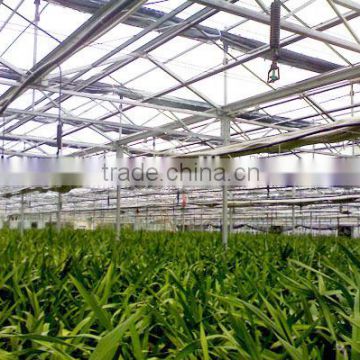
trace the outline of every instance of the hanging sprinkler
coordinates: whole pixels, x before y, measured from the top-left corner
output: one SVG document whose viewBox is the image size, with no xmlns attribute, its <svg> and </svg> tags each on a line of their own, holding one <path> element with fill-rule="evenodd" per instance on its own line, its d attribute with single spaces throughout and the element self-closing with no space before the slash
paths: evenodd
<svg viewBox="0 0 360 360">
<path fill-rule="evenodd" d="M 177 206 L 179 206 L 180 202 L 180 191 L 178 188 L 176 196 Z"/>
<path fill-rule="evenodd" d="M 274 0 L 271 5 L 271 10 L 270 33 L 270 46 L 272 63 L 270 69 L 268 73 L 268 83 L 273 83 L 280 79 L 280 70 L 278 66 L 278 62 L 280 50 L 280 32 L 281 26 L 280 28 L 281 10 L 281 0 Z"/>
<path fill-rule="evenodd" d="M 61 152 L 62 146 L 62 124 L 61 119 L 58 120 L 57 131 L 57 156 L 59 156 Z"/>
<path fill-rule="evenodd" d="M 58 106 L 58 115 L 57 134 L 56 138 L 57 146 L 57 156 L 58 158 L 61 154 L 62 148 L 63 125 L 62 120 L 62 111 L 61 107 L 62 93 L 62 69 L 60 65 L 58 65 L 60 77 L 59 89 Z"/>
</svg>

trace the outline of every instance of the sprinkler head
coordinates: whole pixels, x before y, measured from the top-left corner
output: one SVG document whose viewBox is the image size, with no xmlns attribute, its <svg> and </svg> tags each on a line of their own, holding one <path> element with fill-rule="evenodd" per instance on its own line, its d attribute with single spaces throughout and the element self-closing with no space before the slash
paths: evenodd
<svg viewBox="0 0 360 360">
<path fill-rule="evenodd" d="M 269 83 L 273 83 L 280 79 L 280 71 L 278 65 L 275 63 L 273 63 L 268 73 L 268 78 L 267 82 Z"/>
</svg>

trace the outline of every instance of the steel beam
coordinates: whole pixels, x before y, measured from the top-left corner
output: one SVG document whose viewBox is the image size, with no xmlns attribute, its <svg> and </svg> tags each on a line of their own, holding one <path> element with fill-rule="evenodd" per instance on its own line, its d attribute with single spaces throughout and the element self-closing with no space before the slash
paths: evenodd
<svg viewBox="0 0 360 360">
<path fill-rule="evenodd" d="M 90 43 L 94 41 L 122 21 L 144 3 L 147 0 L 137 0 L 133 1 L 127 0 L 113 0 L 105 6 L 101 8 L 84 24 L 76 30 L 52 51 L 29 70 L 24 80 L 20 86 L 11 88 L 0 96 L 0 115 L 7 107 L 7 106 L 26 90 L 33 82 L 37 81 L 49 73 L 72 55 L 80 50 Z"/>
<path fill-rule="evenodd" d="M 360 12 L 360 4 L 357 2 L 350 0 L 333 0 L 333 2 L 337 4 L 352 10 L 355 11 Z"/>
<path fill-rule="evenodd" d="M 12 150 L 8 150 L 6 149 L 0 148 L 0 153 L 4 155 L 14 156 L 19 157 L 28 157 L 45 158 L 45 159 L 50 158 L 54 158 L 57 156 L 55 155 L 51 155 L 49 154 L 45 155 L 41 153 L 25 152 L 16 151 Z"/>
<path fill-rule="evenodd" d="M 136 49 L 132 54 L 131 58 L 109 66 L 100 73 L 95 75 L 83 82 L 81 86 L 74 89 L 76 90 L 81 90 L 90 85 L 100 80 L 115 71 L 129 64 L 141 56 L 142 54 L 153 50 L 175 37 L 183 31 L 215 14 L 217 10 L 211 10 L 205 9 L 194 14 L 187 19 L 181 24 L 168 30 L 154 39 Z M 95 62 L 94 65 L 95 66 L 101 63 L 125 48 L 133 42 L 135 38 L 132 38 Z M 190 3 L 185 3 L 170 13 L 168 17 L 172 16 L 190 5 Z M 154 24 L 140 33 L 142 36 L 150 31 L 155 29 L 158 24 Z M 59 104 L 71 96 L 68 95 L 55 100 Z M 71 80 L 71 82 L 87 72 L 85 71 L 77 74 Z M 53 104 L 49 104 L 44 110 L 45 111 L 53 107 Z M 86 125 L 81 128 L 85 128 L 89 125 Z M 158 22 L 161 24 L 162 20 Z M 0 109 L 0 115 L 1 113 L 1 107 Z M 6 106 L 9 104 L 8 101 Z"/>
<path fill-rule="evenodd" d="M 151 96 L 154 94 L 140 90 L 127 87 L 122 85 L 115 86 L 101 82 L 95 82 L 95 83 L 84 88 L 83 91 L 90 94 L 110 94 L 114 93 L 129 99 L 137 100 L 141 100 L 145 97 Z M 201 101 L 190 100 L 182 98 L 167 96 L 169 97 L 163 97 L 153 98 L 147 103 L 174 108 L 185 109 L 193 111 L 204 111 L 210 108 L 207 104 Z M 14 71 L 0 67 L 0 78 L 4 79 L 8 79 L 11 81 L 3 81 L 1 84 L 11 86 L 19 86 L 21 83 L 21 76 Z M 56 78 L 52 78 L 50 82 L 45 81 L 31 85 L 30 87 L 36 89 L 49 91 L 58 93 L 58 87 L 60 83 L 60 79 L 58 75 Z M 83 86 L 80 80 L 71 82 L 71 86 L 66 83 L 70 83 L 70 79 L 66 77 L 61 78 L 63 90 L 73 90 L 74 85 L 77 87 Z M 50 90 L 55 87 L 56 89 Z"/>
<path fill-rule="evenodd" d="M 292 22 L 285 20 L 281 20 L 281 28 L 284 30 L 333 45 L 355 52 L 360 52 L 360 45 L 337 37 L 332 35 L 309 28 L 304 27 Z M 222 0 L 190 0 L 202 5 L 232 14 L 236 15 L 261 23 L 269 25 L 270 23 L 270 16 L 266 14 L 260 13 L 247 8 L 232 4 Z"/>
<path fill-rule="evenodd" d="M 232 48 L 238 50 L 247 52 L 266 45 L 266 44 L 260 41 L 248 38 L 202 25 L 197 25 L 197 28 L 191 28 L 181 33 L 180 36 L 205 42 L 209 40 L 203 34 L 211 36 L 228 44 Z M 279 62 L 291 66 L 318 73 L 326 72 L 340 68 L 340 65 L 317 58 L 301 54 L 287 49 L 283 49 L 280 55 Z M 124 21 L 125 24 L 138 27 L 145 28 L 168 14 L 166 13 L 146 7 L 142 7 Z M 84 1 L 72 0 L 68 1 L 60 0 L 51 0 L 51 2 L 66 7 L 89 13 L 95 12 L 98 8 L 104 4 L 104 1 Z M 177 17 L 172 17 L 157 30 L 163 32 L 169 27 L 181 23 L 184 19 Z M 262 56 L 270 60 L 270 52 Z"/>
<path fill-rule="evenodd" d="M 98 120 L 81 117 L 63 115 L 60 119 L 64 122 L 72 125 L 81 124 L 87 124 L 96 125 L 102 127 L 109 127 L 108 131 L 114 131 L 118 132 L 120 126 L 118 122 L 112 121 L 106 121 L 106 122 Z M 55 122 L 58 118 L 58 114 L 45 113 L 37 111 L 28 111 L 9 108 L 3 113 L 6 115 L 30 115 L 35 117 L 34 120 L 44 119 L 44 123 L 51 123 Z M 176 138 L 184 138 L 186 137 L 194 139 L 194 138 L 217 143 L 222 143 L 223 139 L 219 137 L 186 131 L 183 132 L 170 130 L 166 135 Z M 123 134 L 131 134 L 138 131 L 151 130 L 151 128 L 145 126 L 135 125 L 127 123 L 123 123 L 121 126 Z"/>
<path fill-rule="evenodd" d="M 99 83 L 98 85 L 95 84 L 81 92 L 71 90 L 63 89 L 62 93 L 68 95 L 84 97 L 106 101 L 120 102 L 118 99 L 110 98 L 105 95 L 115 91 L 119 95 L 128 98 L 141 100 L 145 97 L 153 96 L 150 94 L 120 86 L 115 89 L 111 85 Z M 209 105 L 203 102 L 172 97 L 162 97 L 151 99 L 147 102 L 130 103 L 125 100 L 120 100 L 125 104 L 131 104 L 158 109 L 182 112 L 184 110 L 191 112 L 204 112 L 210 109 Z M 288 131 L 297 128 L 301 128 L 309 125 L 301 120 L 294 120 L 274 115 L 270 116 L 254 111 L 249 113 L 241 114 L 241 121 L 254 125 L 280 129 Z M 33 115 L 38 117 L 31 120 L 37 121 L 42 113 L 44 117 L 48 117 L 46 112 L 40 109 L 37 111 L 11 109 L 5 112 L 6 115 L 19 114 Z M 147 130 L 146 127 L 127 124 L 124 125 L 125 134 L 130 134 L 134 132 Z M 57 93 L 58 91 L 57 85 L 51 86 L 32 85 L 31 88 Z M 84 124 L 96 124 L 111 127 L 112 121 L 107 121 L 84 119 Z M 0 78 L 3 77 L 13 79 L 17 78 L 15 74 L 0 68 Z M 25 119 L 6 129 L 5 132 L 10 132 L 21 126 L 22 122 L 28 121 Z M 15 80 L 5 81 L 0 79 L 0 84 L 9 85 L 19 85 L 20 83 Z M 73 117 L 63 116 L 65 120 L 71 121 Z M 6 120 L 0 126 L 0 128 L 7 124 L 10 120 Z M 199 134 L 199 138 L 206 138 Z M 276 123 L 281 123 L 281 125 L 276 125 Z M 181 134 L 173 134 L 176 136 Z M 207 140 L 211 140 L 210 136 Z M 73 121 L 79 122 L 74 119 Z"/>
<path fill-rule="evenodd" d="M 39 143 L 53 147 L 57 147 L 57 143 L 55 137 L 54 139 L 43 137 L 34 136 L 26 135 L 4 134 L 0 134 L 0 140 L 13 141 L 21 141 Z M 94 147 L 95 146 L 99 148 L 99 149 L 108 150 L 108 151 L 114 149 L 110 146 L 106 145 L 97 144 L 68 140 L 64 140 L 63 143 L 64 146 L 73 148 L 82 149 L 86 149 L 90 147 Z"/>
<path fill-rule="evenodd" d="M 228 68 L 233 67 L 239 64 L 247 61 L 257 57 L 266 52 L 266 48 L 265 51 L 261 50 L 254 53 L 249 56 L 246 56 L 235 62 L 228 65 Z M 320 31 L 321 30 L 324 30 L 341 23 L 341 20 L 337 18 L 338 19 L 331 20 L 325 23 L 318 27 Z M 213 71 L 205 76 L 200 76 L 195 79 L 192 80 L 192 83 L 199 81 L 204 78 L 211 75 L 214 75 L 224 70 L 220 68 Z M 300 38 L 303 38 L 298 36 L 286 41 L 286 45 L 302 39 Z M 175 90 L 180 87 L 174 87 L 174 88 L 164 91 L 163 94 L 165 94 Z M 348 18 L 356 16 L 353 14 L 348 14 L 346 17 Z M 115 112 L 114 114 L 110 114 L 109 116 L 103 118 L 103 121 L 104 120 L 110 116 L 117 114 Z M 151 99 L 147 98 L 146 100 L 147 102 Z M 156 97 L 161 95 L 162 94 L 157 94 Z"/>
<path fill-rule="evenodd" d="M 270 91 L 241 100 L 222 107 L 220 111 L 229 114 L 236 114 L 240 112 L 248 112 L 250 108 L 260 105 L 285 98 L 317 88 L 333 84 L 337 82 L 346 80 L 349 81 L 357 79 L 360 75 L 360 65 L 346 68 L 326 74 L 319 75 L 303 81 L 280 88 L 274 91 Z M 153 131 L 151 132 L 145 132 L 128 136 L 120 141 L 122 145 L 131 143 L 140 139 L 160 134 L 159 132 Z M 206 120 L 206 118 L 201 116 L 192 116 L 181 120 L 185 125 L 191 125 Z M 171 122 L 162 126 L 163 132 L 165 132 L 170 129 L 177 129 L 180 125 L 177 123 Z M 213 114 L 219 113 L 218 110 L 212 110 Z"/>
<path fill-rule="evenodd" d="M 229 207 L 233 207 L 237 208 L 244 207 L 252 207 L 257 206 L 261 207 L 268 206 L 303 206 L 324 204 L 339 203 L 347 203 L 360 200 L 360 194 L 351 194 L 349 195 L 340 195 L 317 197 L 303 197 L 297 198 L 294 196 L 287 199 L 269 199 L 249 200 L 233 201 L 229 201 Z"/>
<path fill-rule="evenodd" d="M 356 65 L 351 67 L 347 67 L 343 69 L 320 75 L 292 84 L 285 86 L 274 91 L 270 91 L 241 100 L 233 103 L 224 109 L 226 111 L 231 113 L 235 112 L 243 111 L 256 105 L 263 104 L 285 98 L 298 94 L 306 92 L 310 90 L 334 84 L 341 81 L 355 81 L 360 79 L 360 65 Z"/>
<path fill-rule="evenodd" d="M 351 119 L 349 120 L 344 120 L 329 124 L 311 127 L 310 129 L 295 131 L 291 133 L 275 135 L 274 136 L 251 140 L 243 143 L 220 147 L 215 149 L 195 152 L 187 155 L 192 157 L 201 156 L 236 156 L 263 153 L 281 153 L 304 146 L 325 143 L 341 143 L 342 141 L 359 138 L 360 130 L 360 119 Z"/>
</svg>

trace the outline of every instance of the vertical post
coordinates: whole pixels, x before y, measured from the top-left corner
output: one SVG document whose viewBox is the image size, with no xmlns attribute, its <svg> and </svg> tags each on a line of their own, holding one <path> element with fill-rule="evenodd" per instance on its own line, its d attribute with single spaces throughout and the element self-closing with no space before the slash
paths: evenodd
<svg viewBox="0 0 360 360">
<path fill-rule="evenodd" d="M 119 240 L 120 240 L 121 232 L 121 186 L 119 185 L 117 185 L 116 190 L 116 213 L 116 239 Z"/>
<path fill-rule="evenodd" d="M 177 223 L 176 219 L 175 206 L 176 206 L 175 204 L 175 200 L 173 200 L 173 204 L 172 213 L 173 221 L 172 219 L 173 223 L 173 228 L 176 233 L 177 230 Z"/>
<path fill-rule="evenodd" d="M 355 113 L 354 110 L 354 103 L 355 105 L 354 98 L 354 94 L 355 96 L 354 90 L 354 86 L 352 83 L 350 86 L 350 92 L 351 108 L 351 117 L 353 118 Z M 353 139 L 352 146 L 352 156 L 355 156 L 355 148 L 354 141 Z"/>
<path fill-rule="evenodd" d="M 21 202 L 20 219 L 20 233 L 22 237 L 24 234 L 24 195 L 25 194 L 21 193 Z"/>
<path fill-rule="evenodd" d="M 186 231 L 185 230 L 185 208 L 183 208 L 181 209 L 182 215 L 182 232 Z"/>
<path fill-rule="evenodd" d="M 301 213 L 302 221 L 302 229 L 301 231 L 303 234 L 306 233 L 305 227 L 306 225 L 306 211 L 305 213 L 302 209 Z"/>
<path fill-rule="evenodd" d="M 312 212 L 310 207 L 310 232 L 311 236 L 313 236 L 312 221 Z"/>
<path fill-rule="evenodd" d="M 62 200 L 62 195 L 60 191 L 58 193 L 57 213 L 57 231 L 60 232 L 61 228 L 61 218 Z"/>
<path fill-rule="evenodd" d="M 228 193 L 227 186 L 225 183 L 223 187 L 223 191 L 222 216 L 222 241 L 224 246 L 227 247 L 228 245 Z"/>
<path fill-rule="evenodd" d="M 34 4 L 35 4 L 34 24 L 34 31 L 33 50 L 33 64 L 34 66 L 37 62 L 37 58 L 38 40 L 38 26 L 40 19 L 40 13 L 39 9 L 40 5 L 40 0 L 35 0 Z M 32 96 L 32 105 L 34 111 L 35 109 L 35 89 L 33 89 Z"/>
<path fill-rule="evenodd" d="M 228 223 L 228 190 L 227 177 L 226 175 L 222 191 L 222 243 L 226 249 L 228 245 L 228 230 L 229 232 Z M 229 144 L 230 140 L 230 120 L 228 117 L 224 117 L 221 121 L 221 135 L 223 139 L 224 145 Z M 228 83 L 227 72 L 225 69 L 224 74 L 224 105 L 226 105 L 228 101 L 228 93 L 227 95 L 228 87 Z M 226 65 L 228 64 L 227 51 L 228 53 L 228 45 L 224 43 L 223 45 L 224 49 L 224 53 L 223 64 Z"/>
<path fill-rule="evenodd" d="M 121 185 L 117 178 L 116 195 L 116 240 L 120 241 L 121 237 Z M 117 149 L 116 153 L 117 165 L 118 169 L 121 165 L 120 162 L 123 157 L 123 150 L 121 146 L 118 146 Z M 119 110 L 119 119 L 120 123 L 119 132 L 119 140 L 121 140 L 122 136 L 122 112 L 123 106 L 121 102 L 120 101 Z M 120 96 L 120 100 L 122 100 L 124 96 Z"/>
<path fill-rule="evenodd" d="M 295 232 L 295 205 L 292 205 L 292 234 L 296 233 Z M 293 198 L 295 198 L 295 188 L 293 185 L 292 192 Z"/>
<path fill-rule="evenodd" d="M 231 231 L 233 234 L 235 228 L 236 216 L 236 211 L 237 211 L 235 207 L 233 207 L 232 210 L 232 227 Z"/>
<path fill-rule="evenodd" d="M 105 209 L 103 200 L 101 200 L 101 225 L 103 229 L 105 222 Z"/>
<path fill-rule="evenodd" d="M 266 232 L 268 235 L 269 231 L 269 207 L 267 204 L 266 209 Z M 267 185 L 267 199 L 270 199 L 270 187 L 271 186 Z M 287 220 L 286 218 L 285 223 L 286 225 Z"/>
<path fill-rule="evenodd" d="M 95 230 L 95 217 L 96 209 L 95 211 L 96 207 L 96 201 L 94 198 L 93 205 L 92 219 L 91 230 Z"/>
</svg>

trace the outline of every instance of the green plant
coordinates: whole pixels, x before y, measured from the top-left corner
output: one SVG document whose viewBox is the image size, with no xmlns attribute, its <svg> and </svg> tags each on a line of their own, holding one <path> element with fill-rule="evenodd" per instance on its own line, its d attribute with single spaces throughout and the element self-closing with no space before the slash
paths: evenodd
<svg viewBox="0 0 360 360">
<path fill-rule="evenodd" d="M 22 238 L 17 231 L 3 230 L 0 234 L 0 359 L 180 359 L 360 359 L 360 267 L 359 244 L 354 240 L 329 238 L 291 237 L 276 235 L 234 235 L 230 237 L 229 248 L 225 253 L 218 233 L 123 232 L 120 242 L 116 242 L 113 230 L 105 229 L 92 232 L 66 229 L 59 234 L 50 228 L 45 230 L 30 230 Z"/>
</svg>

